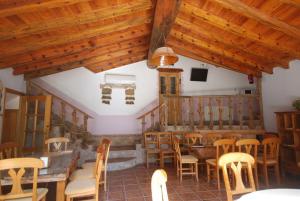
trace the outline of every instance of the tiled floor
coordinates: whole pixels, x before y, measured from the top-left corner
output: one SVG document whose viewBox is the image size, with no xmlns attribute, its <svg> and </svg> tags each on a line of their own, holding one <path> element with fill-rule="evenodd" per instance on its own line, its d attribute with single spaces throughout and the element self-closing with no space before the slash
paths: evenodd
<svg viewBox="0 0 300 201">
<path fill-rule="evenodd" d="M 101 196 L 100 200 L 109 201 L 151 201 L 151 178 L 152 174 L 156 168 L 150 168 L 148 169 L 143 166 L 139 166 L 126 170 L 120 171 L 110 172 L 108 176 L 108 189 L 106 193 L 101 189 Z M 169 196 L 170 201 L 215 201 L 215 200 L 219 201 L 226 200 L 226 194 L 224 188 L 220 191 L 218 191 L 215 183 L 209 184 L 206 181 L 206 177 L 204 174 L 200 175 L 199 183 L 189 176 L 185 176 L 181 185 L 178 178 L 177 180 L 176 173 L 174 168 L 165 168 L 168 174 L 167 189 Z M 280 186 L 273 185 L 272 187 L 287 187 L 300 188 L 300 180 L 291 181 L 293 180 L 287 180 Z M 262 185 L 261 188 L 265 188 Z"/>
</svg>

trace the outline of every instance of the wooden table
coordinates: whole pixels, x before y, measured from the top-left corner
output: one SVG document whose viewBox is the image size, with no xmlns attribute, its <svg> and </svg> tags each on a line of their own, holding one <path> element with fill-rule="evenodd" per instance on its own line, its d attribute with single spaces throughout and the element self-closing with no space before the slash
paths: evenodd
<svg viewBox="0 0 300 201">
<path fill-rule="evenodd" d="M 69 176 L 70 171 L 71 167 L 78 158 L 78 153 L 74 153 L 73 151 L 65 151 L 65 152 L 41 154 L 36 154 L 29 156 L 25 156 L 28 157 L 33 157 L 38 158 L 42 156 L 47 156 L 49 157 L 50 165 L 48 168 L 44 168 L 39 170 L 38 183 L 42 183 L 55 182 L 57 183 L 56 188 L 56 201 L 63 201 L 65 200 L 64 191 L 65 193 L 66 182 Z M 32 183 L 32 174 L 30 171 L 26 171 L 26 173 L 22 180 L 22 184 L 27 184 Z M 11 179 L 7 176 L 3 176 L 3 178 L 1 178 L 1 185 L 3 186 L 8 185 L 12 185 Z"/>
<path fill-rule="evenodd" d="M 299 201 L 300 199 L 300 189 L 268 189 L 266 190 L 262 190 L 246 194 L 239 198 L 237 201 L 254 201 L 252 200 L 259 201 L 264 201 L 268 200 L 275 201 Z"/>
</svg>

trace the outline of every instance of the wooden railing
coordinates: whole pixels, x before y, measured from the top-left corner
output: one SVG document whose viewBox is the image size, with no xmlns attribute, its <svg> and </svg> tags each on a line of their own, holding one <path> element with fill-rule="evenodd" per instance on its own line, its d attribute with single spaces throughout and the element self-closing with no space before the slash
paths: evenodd
<svg viewBox="0 0 300 201">
<path fill-rule="evenodd" d="M 142 124 L 142 132 L 146 131 L 150 124 L 147 120 L 147 115 L 153 116 L 154 111 L 158 112 L 158 118 L 161 131 L 166 130 L 170 130 L 170 126 L 174 128 L 171 130 L 176 130 L 178 126 L 185 130 L 205 130 L 209 129 L 222 130 L 251 130 L 262 129 L 264 128 L 261 101 L 260 95 L 254 94 L 249 95 L 216 95 L 194 96 L 168 96 L 164 97 L 163 107 L 158 110 L 158 106 L 138 118 Z"/>
<path fill-rule="evenodd" d="M 165 106 L 166 106 L 164 103 L 155 107 L 149 111 L 138 117 L 138 118 L 136 119 L 141 121 L 142 133 L 143 133 L 146 131 L 163 130 L 164 128 L 166 119 L 163 111 L 165 110 Z"/>
<path fill-rule="evenodd" d="M 76 132 L 77 128 L 80 127 L 86 132 L 87 132 L 88 124 L 88 119 L 93 117 L 67 101 L 54 94 L 40 86 L 34 83 L 29 81 L 27 86 L 29 95 L 51 95 L 52 97 L 52 113 L 59 116 L 61 126 L 64 126 L 67 120 L 68 121 L 72 123 L 71 133 L 72 132 Z M 51 126 L 55 126 L 53 123 Z"/>
</svg>

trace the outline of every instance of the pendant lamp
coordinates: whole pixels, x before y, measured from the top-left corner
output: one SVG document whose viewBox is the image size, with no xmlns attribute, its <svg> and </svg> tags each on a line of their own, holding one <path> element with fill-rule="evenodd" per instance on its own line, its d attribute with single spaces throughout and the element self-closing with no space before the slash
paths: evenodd
<svg viewBox="0 0 300 201">
<path fill-rule="evenodd" d="M 173 49 L 169 47 L 163 46 L 164 47 L 157 48 L 154 52 L 151 59 L 150 63 L 154 68 L 168 66 L 175 64 L 178 60 L 178 56 L 174 53 Z"/>
</svg>

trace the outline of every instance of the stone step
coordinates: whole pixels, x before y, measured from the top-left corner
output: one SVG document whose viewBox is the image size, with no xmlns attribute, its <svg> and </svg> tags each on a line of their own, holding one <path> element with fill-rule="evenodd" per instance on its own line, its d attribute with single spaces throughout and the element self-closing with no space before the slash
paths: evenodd
<svg viewBox="0 0 300 201">
<path fill-rule="evenodd" d="M 108 159 L 107 170 L 110 171 L 122 170 L 134 167 L 137 164 L 136 159 L 135 157 L 124 157 L 120 158 L 110 158 Z"/>
<path fill-rule="evenodd" d="M 116 148 L 117 147 L 111 147 L 109 154 L 109 158 L 113 159 L 116 158 L 125 158 L 132 157 L 136 158 L 136 150 L 134 149 L 124 149 L 127 147 L 123 147 L 123 149 L 120 149 L 120 147 Z"/>
</svg>

